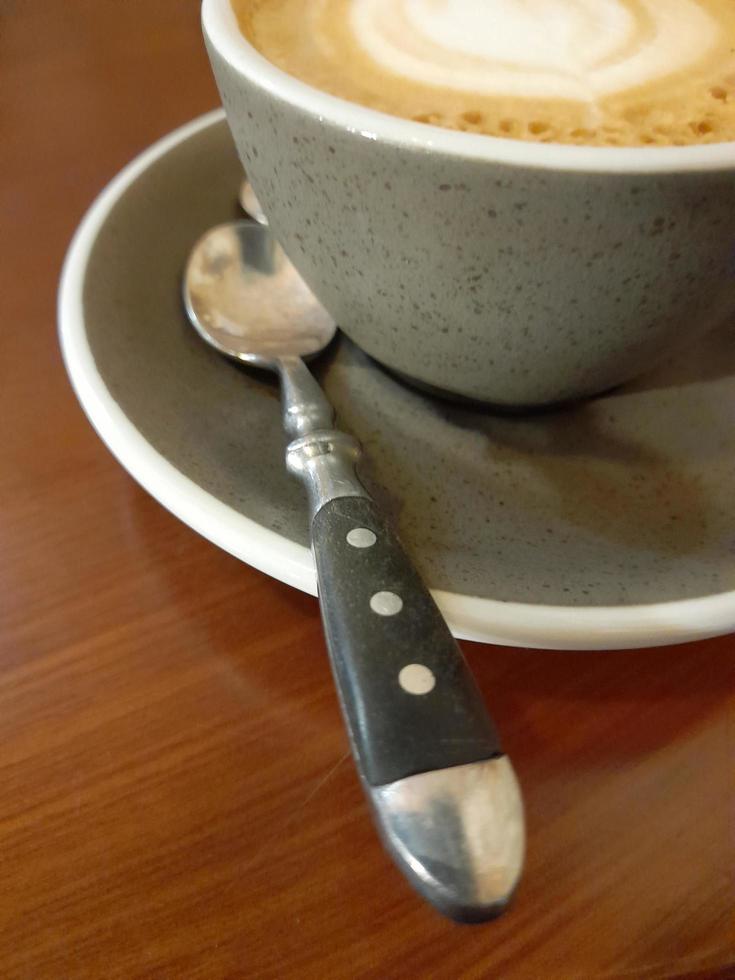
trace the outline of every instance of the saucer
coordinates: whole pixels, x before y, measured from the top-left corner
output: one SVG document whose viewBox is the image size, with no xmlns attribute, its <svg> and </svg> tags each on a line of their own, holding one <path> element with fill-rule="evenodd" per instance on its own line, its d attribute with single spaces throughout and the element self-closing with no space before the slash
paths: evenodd
<svg viewBox="0 0 735 980">
<path fill-rule="evenodd" d="M 384 371 L 342 336 L 313 367 L 337 410 L 340 426 L 358 436 L 365 450 L 363 481 L 388 511 L 457 637 L 514 645 L 566 649 L 620 648 L 673 643 L 727 632 L 735 627 L 735 332 L 729 324 L 640 380 L 589 402 L 535 416 L 503 417 L 470 406 L 451 404 L 414 389 Z M 99 196 L 77 231 L 64 265 L 59 302 L 61 344 L 73 386 L 93 426 L 124 467 L 164 506 L 212 542 L 273 577 L 313 594 L 317 591 L 302 488 L 286 473 L 278 391 L 271 378 L 227 361 L 202 343 L 185 319 L 180 296 L 180 277 L 191 245 L 208 227 L 239 215 L 236 196 L 242 172 L 221 111 L 215 111 L 166 136 L 126 167 Z"/>
</svg>

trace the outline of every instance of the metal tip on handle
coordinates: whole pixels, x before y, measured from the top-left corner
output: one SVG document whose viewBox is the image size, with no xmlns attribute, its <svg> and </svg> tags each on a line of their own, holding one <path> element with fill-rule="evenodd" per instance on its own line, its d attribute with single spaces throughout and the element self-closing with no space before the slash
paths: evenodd
<svg viewBox="0 0 735 980">
<path fill-rule="evenodd" d="M 433 905 L 450 918 L 463 922 L 480 922 L 496 917 L 508 907 L 521 873 L 526 848 L 522 799 L 514 771 L 506 755 L 489 760 L 411 776 L 384 786 L 367 788 L 385 843 L 408 880 Z"/>
</svg>

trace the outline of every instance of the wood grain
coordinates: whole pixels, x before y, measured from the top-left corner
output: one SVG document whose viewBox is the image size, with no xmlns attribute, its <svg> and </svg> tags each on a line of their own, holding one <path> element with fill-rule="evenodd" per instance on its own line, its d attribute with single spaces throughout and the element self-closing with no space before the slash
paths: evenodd
<svg viewBox="0 0 735 980">
<path fill-rule="evenodd" d="M 605 654 L 531 652 L 467 644 L 466 651 L 524 783 L 530 828 L 527 870 L 514 907 L 501 921 L 481 927 L 461 927 L 444 920 L 416 899 L 380 849 L 352 769 L 326 662 L 316 603 L 236 562 L 178 523 L 132 482 L 97 440 L 70 392 L 55 339 L 55 290 L 66 243 L 89 201 L 124 163 L 156 137 L 217 103 L 202 45 L 195 0 L 40 0 L 5 2 L 0 7 L 0 207 L 5 231 L 0 276 L 0 572 L 0 975 L 4 978 L 223 978 L 227 977 L 634 978 L 735 976 L 733 790 L 735 651 L 732 637 L 680 648 Z"/>
</svg>

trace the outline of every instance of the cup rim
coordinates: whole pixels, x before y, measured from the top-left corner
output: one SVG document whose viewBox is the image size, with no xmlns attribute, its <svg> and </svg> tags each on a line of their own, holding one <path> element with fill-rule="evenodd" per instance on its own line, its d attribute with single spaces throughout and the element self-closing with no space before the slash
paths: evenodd
<svg viewBox="0 0 735 980">
<path fill-rule="evenodd" d="M 535 169 L 585 173 L 640 174 L 726 170 L 735 170 L 735 141 L 679 147 L 602 147 L 533 142 L 451 130 L 402 118 L 371 109 L 319 90 L 295 78 L 273 64 L 257 51 L 240 31 L 230 0 L 203 0 L 201 14 L 203 31 L 219 54 L 235 71 L 254 81 L 277 98 L 365 139 L 391 143 L 413 150 L 435 152 L 493 163 Z"/>
</svg>

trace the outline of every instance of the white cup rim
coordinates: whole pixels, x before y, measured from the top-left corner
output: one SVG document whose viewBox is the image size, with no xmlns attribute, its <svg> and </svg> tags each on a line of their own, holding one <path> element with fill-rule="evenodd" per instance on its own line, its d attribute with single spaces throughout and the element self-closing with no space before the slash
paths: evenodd
<svg viewBox="0 0 735 980">
<path fill-rule="evenodd" d="M 292 77 L 264 58 L 247 40 L 240 31 L 229 0 L 202 0 L 202 28 L 218 53 L 234 70 L 251 79 L 278 98 L 328 122 L 368 139 L 392 143 L 420 151 L 431 151 L 500 164 L 546 170 L 589 173 L 642 174 L 735 170 L 735 141 L 679 147 L 603 147 L 540 143 L 495 137 L 445 129 L 389 115 L 323 92 Z"/>
</svg>

